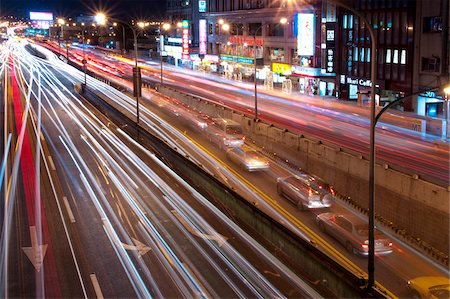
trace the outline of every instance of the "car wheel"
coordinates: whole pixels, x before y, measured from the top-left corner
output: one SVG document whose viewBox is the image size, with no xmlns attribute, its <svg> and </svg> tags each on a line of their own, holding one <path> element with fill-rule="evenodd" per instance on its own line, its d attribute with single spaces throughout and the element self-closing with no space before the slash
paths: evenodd
<svg viewBox="0 0 450 299">
<path fill-rule="evenodd" d="M 411 294 L 412 295 L 411 298 L 417 299 L 421 299 L 422 297 L 420 295 L 417 291 L 412 291 Z"/>
<path fill-rule="evenodd" d="M 282 189 L 280 185 L 277 185 L 277 191 L 278 195 L 282 196 L 283 194 L 283 193 Z"/>
<path fill-rule="evenodd" d="M 350 242 L 346 242 L 345 247 L 347 251 L 354 254 L 356 253 L 351 243 Z"/>
<path fill-rule="evenodd" d="M 326 228 L 324 223 L 322 221 L 317 225 L 319 225 L 319 229 L 323 232 L 325 233 L 326 232 Z"/>
</svg>

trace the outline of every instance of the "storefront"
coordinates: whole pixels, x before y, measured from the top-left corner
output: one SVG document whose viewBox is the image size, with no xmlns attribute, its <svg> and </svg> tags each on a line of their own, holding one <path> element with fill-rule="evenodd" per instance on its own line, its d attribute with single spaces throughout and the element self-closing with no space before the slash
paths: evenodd
<svg viewBox="0 0 450 299">
<path fill-rule="evenodd" d="M 340 75 L 340 87 L 339 89 L 341 93 L 339 96 L 339 98 L 351 100 L 356 100 L 361 104 L 359 105 L 365 106 L 369 105 L 370 95 L 371 88 L 372 84 L 371 80 L 362 78 L 357 78 L 349 77 L 344 75 Z"/>
<path fill-rule="evenodd" d="M 199 67 L 199 69 L 204 71 L 207 72 L 218 72 L 219 67 L 219 57 L 218 55 L 214 55 L 206 54 L 203 58 Z"/>
<path fill-rule="evenodd" d="M 417 113 L 418 115 L 434 117 L 444 117 L 444 99 L 433 91 L 428 91 L 428 92 L 420 94 L 417 99 Z"/>
<path fill-rule="evenodd" d="M 335 94 L 335 84 L 334 73 L 322 73 L 322 70 L 320 68 L 316 68 L 300 66 L 292 66 L 292 78 L 298 77 L 298 89 L 300 93 L 309 95 L 332 96 Z"/>
</svg>

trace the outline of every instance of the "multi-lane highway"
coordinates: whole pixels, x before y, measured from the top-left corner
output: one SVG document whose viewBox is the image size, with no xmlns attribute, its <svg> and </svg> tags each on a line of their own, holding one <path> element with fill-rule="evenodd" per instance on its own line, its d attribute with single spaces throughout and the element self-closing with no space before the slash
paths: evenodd
<svg viewBox="0 0 450 299">
<path fill-rule="evenodd" d="M 20 43 L 10 42 L 3 49 L 8 70 L 5 75 L 8 93 L 5 98 L 8 107 L 2 115 L 6 121 L 5 136 L 11 132 L 13 136 L 8 170 L 6 174 L 8 207 L 4 214 L 11 220 L 3 225 L 2 246 L 3 274 L 2 293 L 9 297 L 282 297 L 315 297 L 319 295 L 210 204 L 150 152 L 143 148 L 79 98 L 73 88 L 73 83 L 82 81 L 82 74 L 50 55 L 47 61 L 38 59 L 29 54 Z M 183 136 L 148 110 L 144 110 L 143 121 L 156 132 L 175 143 Z M 91 87 L 101 90 L 127 110 L 134 106 L 130 99 L 95 80 L 90 80 Z M 184 139 L 180 143 L 180 149 L 194 153 L 195 149 L 189 140 Z M 215 160 L 200 155 L 201 163 L 217 165 Z"/>
<path fill-rule="evenodd" d="M 315 213 L 299 211 L 276 193 L 275 183 L 277 177 L 282 177 L 290 174 L 289 170 L 273 161 L 269 172 L 249 174 L 241 169 L 234 167 L 226 161 L 225 152 L 215 147 L 197 130 L 193 129 L 189 124 L 190 118 L 184 119 L 183 116 L 190 115 L 191 111 L 183 111 L 179 104 L 158 97 L 153 92 L 145 95 L 153 105 L 149 106 L 149 102 L 143 101 L 143 125 L 147 126 L 152 132 L 195 160 L 196 162 L 205 166 L 206 170 L 216 174 L 232 187 L 239 190 L 248 200 L 256 203 L 281 222 L 286 223 L 289 228 L 308 238 L 315 240 L 323 250 L 330 251 L 332 255 L 336 251 L 342 252 L 335 257 L 358 271 L 364 272 L 366 260 L 347 253 L 341 245 L 326 235 L 321 235 L 314 221 Z M 377 258 L 377 280 L 384 286 L 399 296 L 407 297 L 406 281 L 411 278 L 426 275 L 445 275 L 446 270 L 436 265 L 393 236 L 389 236 L 394 242 L 394 252 L 387 256 Z M 134 118 L 134 101 L 107 86 L 89 78 L 88 85 L 97 90 Z M 72 69 L 60 66 L 66 70 L 65 75 L 73 72 L 73 82 L 81 82 L 81 75 Z M 343 205 L 337 204 L 332 207 L 332 211 L 349 213 L 349 209 Z M 109 177 L 109 168 L 98 175 L 99 179 L 103 176 Z M 125 169 L 123 175 L 135 172 L 137 169 Z M 158 116 L 162 106 L 167 115 L 163 116 Z M 102 170 L 101 163 L 97 161 L 97 168 Z M 89 140 L 95 140 L 103 135 L 97 135 Z M 90 139 L 84 136 L 80 141 L 88 140 Z M 107 130 L 100 127 L 96 131 Z M 115 196 L 123 192 L 115 192 Z M 171 124 L 180 129 L 172 128 Z M 156 111 L 149 110 L 150 106 Z M 136 178 L 130 181 L 137 182 Z M 134 148 L 131 152 L 138 150 Z M 187 222 L 181 220 L 182 224 Z"/>
</svg>

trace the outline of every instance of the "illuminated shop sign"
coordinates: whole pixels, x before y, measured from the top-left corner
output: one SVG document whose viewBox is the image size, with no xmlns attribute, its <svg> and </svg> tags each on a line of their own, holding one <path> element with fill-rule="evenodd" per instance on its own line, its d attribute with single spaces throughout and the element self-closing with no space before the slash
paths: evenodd
<svg viewBox="0 0 450 299">
<path fill-rule="evenodd" d="M 219 56 L 217 55 L 207 55 L 209 54 L 205 55 L 203 61 L 213 62 L 214 63 L 218 63 L 219 61 Z"/>
<path fill-rule="evenodd" d="M 272 65 L 272 71 L 276 73 L 283 74 L 287 73 L 291 73 L 291 66 L 288 64 L 281 63 L 277 63 L 273 62 Z"/>
<path fill-rule="evenodd" d="M 298 55 L 303 56 L 310 56 L 314 55 L 314 47 L 315 49 L 314 38 L 315 27 L 314 20 L 314 14 L 310 13 L 298 13 L 297 16 L 297 47 Z"/>
<path fill-rule="evenodd" d="M 256 38 L 256 40 L 255 41 L 253 37 L 235 36 L 231 36 L 228 38 L 228 42 L 235 44 L 246 44 L 249 46 L 253 46 L 255 42 L 257 46 L 263 46 L 263 39 L 261 38 Z"/>
<path fill-rule="evenodd" d="M 206 20 L 204 19 L 200 19 L 199 22 L 199 54 L 206 54 L 207 50 L 207 29 Z"/>
<path fill-rule="evenodd" d="M 346 83 L 356 85 L 368 87 L 371 87 L 372 83 L 371 84 L 371 80 L 367 79 L 363 79 L 353 78 L 347 77 Z M 342 78 L 341 81 L 342 83 Z"/>
<path fill-rule="evenodd" d="M 306 67 L 298 66 L 293 66 L 292 68 L 294 73 L 300 75 L 311 77 L 317 77 L 322 76 L 320 77 L 329 76 L 334 76 L 334 74 L 328 73 L 323 73 L 321 69 L 319 68 Z"/>
<path fill-rule="evenodd" d="M 237 63 L 248 64 L 254 64 L 254 60 L 255 59 L 246 57 L 229 55 L 222 54 L 224 55 L 220 55 L 220 59 L 224 61 L 232 61 Z"/>
<path fill-rule="evenodd" d="M 206 12 L 207 10 L 207 2 L 202 0 L 200 0 L 199 3 L 199 12 Z"/>
<path fill-rule="evenodd" d="M 183 59 L 187 60 L 190 58 L 189 53 L 189 21 L 187 20 L 183 20 L 182 23 L 182 51 Z"/>
<path fill-rule="evenodd" d="M 35 21 L 53 21 L 53 14 L 50 12 L 30 12 L 30 20 Z"/>
</svg>

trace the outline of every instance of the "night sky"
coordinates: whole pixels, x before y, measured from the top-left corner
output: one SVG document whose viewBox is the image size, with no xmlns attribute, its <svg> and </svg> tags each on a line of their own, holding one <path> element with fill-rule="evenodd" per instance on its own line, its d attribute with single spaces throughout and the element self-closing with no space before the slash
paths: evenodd
<svg viewBox="0 0 450 299">
<path fill-rule="evenodd" d="M 55 16 L 75 16 L 81 14 L 88 15 L 100 11 L 106 12 L 108 16 L 133 18 L 138 19 L 163 19 L 166 2 L 163 0 L 0 0 L 0 16 L 12 14 L 21 17 L 28 16 L 29 10 L 44 11 L 48 11 L 53 12 Z"/>
</svg>

